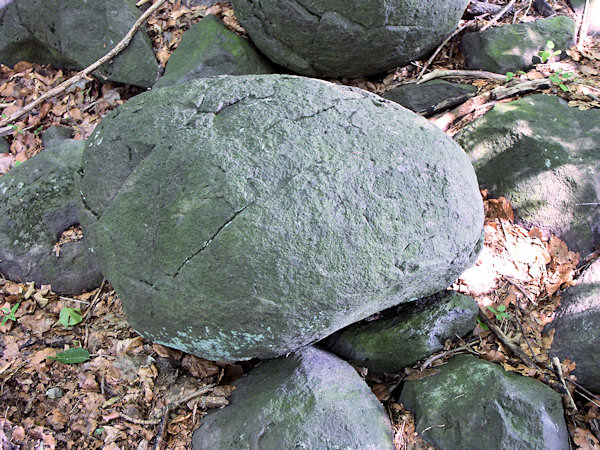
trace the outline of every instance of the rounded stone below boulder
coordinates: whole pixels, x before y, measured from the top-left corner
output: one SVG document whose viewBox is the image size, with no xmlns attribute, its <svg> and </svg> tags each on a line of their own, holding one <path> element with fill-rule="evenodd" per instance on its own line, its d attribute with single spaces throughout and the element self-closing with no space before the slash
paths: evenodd
<svg viewBox="0 0 600 450">
<path fill-rule="evenodd" d="M 554 390 L 534 379 L 507 372 L 499 365 L 467 355 L 460 355 L 452 358 L 447 364 L 428 370 L 427 374 L 419 374 L 419 379 L 406 381 L 399 401 L 415 413 L 416 431 L 433 446 L 440 449 L 538 449 L 569 450 L 569 436 L 564 418 L 561 397 Z"/>
<path fill-rule="evenodd" d="M 237 17 L 257 47 L 274 62 L 302 75 L 328 77 L 358 77 L 377 74 L 418 59 L 434 49 L 455 29 L 467 5 L 468 0 L 431 0 L 418 2 L 405 0 L 355 0 L 351 1 L 329 0 L 257 0 L 233 0 L 232 3 Z"/>
<path fill-rule="evenodd" d="M 85 238 L 77 241 L 63 243 L 58 254 L 54 247 L 62 233 L 70 227 L 79 223 L 74 175 L 80 166 L 84 142 L 73 140 L 57 140 L 53 137 L 52 146 L 0 177 L 0 272 L 10 279 L 20 282 L 34 281 L 38 285 L 51 283 L 53 291 L 62 294 L 75 294 L 99 286 L 102 276 L 87 246 Z"/>
<path fill-rule="evenodd" d="M 206 416 L 192 438 L 193 450 L 212 449 L 289 449 L 296 448 L 319 449 L 394 449 L 389 420 L 382 406 L 364 381 L 349 364 L 333 355 L 313 347 L 308 347 L 291 356 L 264 362 L 239 381 L 235 390 L 229 399 L 230 405 Z"/>
<path fill-rule="evenodd" d="M 446 291 L 430 297 L 400 306 L 401 312 L 384 312 L 388 317 L 352 325 L 327 338 L 323 343 L 326 349 L 355 364 L 377 372 L 393 372 L 410 365 L 442 349 L 446 340 L 464 336 L 475 328 L 479 309 L 477 303 L 471 298 L 454 291 Z"/>
<path fill-rule="evenodd" d="M 103 119 L 86 144 L 81 183 L 83 224 L 103 271 L 120 296 L 131 325 L 148 339 L 212 360 L 234 360 L 278 357 L 321 339 L 380 310 L 445 289 L 477 258 L 482 235 L 483 208 L 473 168 L 461 148 L 425 119 L 393 103 L 366 92 L 318 80 L 281 75 L 206 78 L 139 94 Z"/>
</svg>

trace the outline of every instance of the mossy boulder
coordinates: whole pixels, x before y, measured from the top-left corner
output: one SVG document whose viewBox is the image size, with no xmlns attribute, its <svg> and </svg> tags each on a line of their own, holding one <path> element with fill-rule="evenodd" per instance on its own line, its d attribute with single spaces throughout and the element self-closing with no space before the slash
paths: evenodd
<svg viewBox="0 0 600 450">
<path fill-rule="evenodd" d="M 318 80 L 280 75 L 208 77 L 138 95 L 107 116 L 86 143 L 81 181 L 82 219 L 104 273 L 120 296 L 132 327 L 150 339 L 209 359 L 226 360 L 273 357 L 289 353 L 383 309 L 445 289 L 477 257 L 483 225 L 483 208 L 474 171 L 462 149 L 422 117 L 370 93 Z"/>
<path fill-rule="evenodd" d="M 218 19 L 213 15 L 210 15 L 191 27 L 184 35 L 179 45 L 170 58 L 164 75 L 154 86 L 158 88 L 188 81 L 194 79 L 218 75 L 268 74 L 274 72 L 274 68 L 266 58 L 259 54 L 250 42 L 231 31 Z"/>
<path fill-rule="evenodd" d="M 600 111 L 594 109 L 583 111 L 569 107 L 565 101 L 555 96 L 533 95 L 510 103 L 498 104 L 490 111 L 457 134 L 455 138 L 463 147 L 473 162 L 481 187 L 489 189 L 492 195 L 508 197 L 520 221 L 528 227 L 536 227 L 548 234 L 554 234 L 567 243 L 569 247 L 585 256 L 600 242 L 600 233 L 598 209 L 600 186 L 598 179 L 600 167 Z"/>
<path fill-rule="evenodd" d="M 460 47 L 466 58 L 466 64 L 469 69 L 477 69 L 490 71 L 503 74 L 511 71 L 524 70 L 529 68 L 534 64 L 541 62 L 538 53 L 547 49 L 547 42 L 552 41 L 554 45 L 553 51 L 562 50 L 562 58 L 566 55 L 565 50 L 569 49 L 574 41 L 576 25 L 573 20 L 565 16 L 557 16 L 540 20 L 534 22 L 513 24 L 491 28 L 481 33 L 477 32 L 467 33 L 462 37 Z"/>
<path fill-rule="evenodd" d="M 51 284 L 54 291 L 61 294 L 75 294 L 99 286 L 102 276 L 87 246 L 86 239 L 63 244 L 57 256 L 53 248 L 63 231 L 79 223 L 74 176 L 75 172 L 80 168 L 84 142 L 73 140 L 56 141 L 42 152 L 0 177 L 0 272 L 9 279 L 20 282 L 34 281 L 38 285 Z"/>
<path fill-rule="evenodd" d="M 357 0 L 351 1 L 329 0 L 279 0 L 233 0 L 232 3 L 237 17 L 257 47 L 274 62 L 302 75 L 325 77 L 357 77 L 377 74 L 418 59 L 434 49 L 455 29 L 467 5 L 469 0 L 431 0 L 424 2 L 404 0 Z"/>
<path fill-rule="evenodd" d="M 125 36 L 140 15 L 134 0 L 6 0 L 0 3 L 0 63 L 11 66 L 22 60 L 43 64 L 52 64 L 58 67 L 80 70 L 87 67 L 107 53 Z M 146 32 L 142 30 L 137 32 L 127 47 L 109 63 L 105 64 L 94 73 L 100 78 L 147 87 L 151 87 L 157 78 L 158 66 L 150 40 Z"/>
<path fill-rule="evenodd" d="M 364 381 L 348 363 L 324 351 L 311 346 L 291 356 L 263 362 L 237 383 L 236 389 L 229 398 L 230 405 L 205 417 L 192 439 L 193 450 L 210 449 L 289 449 L 296 448 L 319 449 L 394 449 L 389 419 L 382 406 Z"/>
<path fill-rule="evenodd" d="M 555 319 L 545 327 L 545 333 L 551 333 L 554 329 L 554 336 L 549 353 L 563 361 L 568 358 L 577 364 L 573 373 L 580 384 L 593 392 L 600 394 L 600 354 L 598 350 L 600 346 L 600 260 L 596 260 L 577 280 L 577 285 L 566 288 L 562 294 L 561 303 L 556 313 Z"/>
<path fill-rule="evenodd" d="M 499 365 L 467 355 L 460 355 L 452 358 L 447 364 L 435 368 L 432 375 L 418 380 L 406 380 L 399 402 L 414 412 L 417 432 L 437 449 L 569 449 L 569 437 L 563 414 L 561 397 L 554 390 L 534 379 L 507 372 Z"/>
<path fill-rule="evenodd" d="M 452 340 L 465 335 L 475 328 L 478 311 L 477 303 L 469 297 L 453 291 L 447 291 L 415 302 L 402 305 L 399 312 L 388 311 L 383 318 L 352 325 L 334 334 L 323 342 L 326 349 L 358 366 L 366 367 L 375 372 L 393 372 L 410 365 L 442 349 L 446 340 Z"/>
</svg>

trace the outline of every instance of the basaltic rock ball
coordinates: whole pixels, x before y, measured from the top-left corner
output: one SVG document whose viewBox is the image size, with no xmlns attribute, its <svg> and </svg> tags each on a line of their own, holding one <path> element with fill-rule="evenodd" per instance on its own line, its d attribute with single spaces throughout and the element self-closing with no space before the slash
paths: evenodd
<svg viewBox="0 0 600 450">
<path fill-rule="evenodd" d="M 156 342 L 212 360 L 237 360 L 282 356 L 385 308 L 443 290 L 476 259 L 482 235 L 483 209 L 474 171 L 461 147 L 420 116 L 368 92 L 312 79 L 283 75 L 208 77 L 138 95 L 107 116 L 87 141 L 80 180 L 82 224 L 104 273 L 122 299 L 130 323 L 139 333 Z"/>
<path fill-rule="evenodd" d="M 326 0 L 231 0 L 236 16 L 256 46 L 273 61 L 293 71 L 304 75 L 326 77 L 360 77 L 387 71 L 420 58 L 436 48 L 442 41 L 454 31 L 467 5 L 469 0 L 432 0 L 424 1 L 402 0 L 356 0 L 350 1 Z"/>
</svg>

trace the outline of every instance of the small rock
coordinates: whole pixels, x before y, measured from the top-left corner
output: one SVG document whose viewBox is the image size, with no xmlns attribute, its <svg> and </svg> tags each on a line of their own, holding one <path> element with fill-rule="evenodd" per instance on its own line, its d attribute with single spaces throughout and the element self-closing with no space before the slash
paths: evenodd
<svg viewBox="0 0 600 450">
<path fill-rule="evenodd" d="M 569 49 L 573 43 L 576 25 L 573 20 L 565 16 L 557 16 L 552 18 L 540 19 L 534 22 L 505 25 L 489 29 L 481 33 L 477 32 L 467 33 L 462 37 L 460 46 L 461 50 L 466 57 L 466 64 L 469 69 L 485 70 L 503 74 L 511 71 L 524 70 L 540 62 L 539 52 L 547 49 L 547 43 L 550 39 L 554 44 L 554 51 L 558 50 L 562 51 L 561 57 L 565 57 L 565 50 Z"/>
<path fill-rule="evenodd" d="M 42 141 L 44 148 L 54 147 L 58 145 L 64 141 L 70 139 L 72 136 L 72 129 L 65 127 L 51 126 L 43 133 L 42 137 Z"/>
<path fill-rule="evenodd" d="M 218 19 L 213 15 L 209 15 L 188 30 L 184 35 L 179 45 L 170 58 L 164 76 L 155 84 L 155 88 L 167 86 L 188 81 L 193 79 L 219 75 L 265 74 L 274 72 L 273 67 L 268 60 L 258 53 L 250 42 L 231 31 Z"/>
<path fill-rule="evenodd" d="M 393 372 L 410 365 L 442 349 L 446 340 L 466 335 L 475 328 L 478 311 L 477 303 L 469 297 L 453 291 L 446 291 L 424 299 L 403 305 L 400 313 L 374 321 L 352 325 L 336 333 L 324 341 L 325 348 L 356 365 L 378 372 Z"/>
<path fill-rule="evenodd" d="M 432 375 L 418 380 L 407 380 L 401 394 L 400 401 L 415 414 L 416 431 L 436 449 L 569 449 L 569 437 L 564 419 L 561 397 L 553 390 L 537 380 L 507 372 L 499 365 L 467 355 L 459 355 L 450 359 L 447 364 L 431 369 Z"/>
<path fill-rule="evenodd" d="M 61 294 L 75 294 L 99 286 L 102 276 L 87 246 L 86 239 L 63 244 L 58 257 L 53 249 L 62 232 L 79 222 L 73 174 L 80 168 L 84 142 L 75 140 L 52 141 L 53 145 L 7 173 L 0 178 L 0 271 L 8 278 L 18 282 L 33 281 L 37 284 L 51 284 L 54 291 Z"/>
<path fill-rule="evenodd" d="M 263 362 L 237 383 L 237 388 L 229 398 L 230 404 L 225 408 L 211 413 L 204 418 L 192 438 L 193 449 L 290 449 L 295 448 L 318 449 L 394 449 L 389 420 L 382 406 L 363 380 L 348 363 L 324 351 L 310 346 L 291 356 Z"/>
<path fill-rule="evenodd" d="M 7 153 L 10 151 L 10 147 L 8 143 L 5 139 L 0 137 L 0 153 Z"/>
<path fill-rule="evenodd" d="M 382 97 L 395 102 L 419 114 L 427 116 L 444 109 L 448 109 L 462 103 L 472 96 L 477 92 L 477 87 L 471 85 L 467 85 L 447 82 L 442 80 L 435 80 L 421 84 L 407 84 L 396 87 L 386 92 Z"/>
<path fill-rule="evenodd" d="M 302 75 L 324 77 L 356 77 L 372 75 L 386 71 L 418 59 L 434 49 L 450 34 L 454 31 L 469 2 L 464 0 L 393 1 L 383 0 L 363 0 L 341 1 L 337 0 L 303 1 L 233 0 L 232 4 L 238 19 L 258 48 L 274 62 Z"/>
<path fill-rule="evenodd" d="M 54 399 L 61 398 L 64 394 L 64 390 L 58 387 L 52 387 L 46 391 L 46 396 L 49 398 Z"/>
<path fill-rule="evenodd" d="M 575 369 L 572 373 L 576 376 L 579 383 L 591 391 L 600 394 L 600 334 L 600 260 L 596 260 L 581 276 L 577 281 L 577 285 L 566 288 L 562 294 L 561 303 L 556 313 L 555 319 L 545 327 L 545 333 L 555 330 L 552 346 L 549 352 L 551 356 L 557 356 L 562 362 L 567 358 L 576 363 Z"/>
<path fill-rule="evenodd" d="M 22 60 L 43 64 L 52 64 L 58 67 L 80 70 L 87 67 L 110 51 L 128 32 L 140 15 L 134 1 L 112 0 L 0 0 L 0 63 L 12 66 Z M 101 78 L 150 88 L 156 79 L 158 66 L 149 37 L 143 27 L 135 35 L 127 47 L 109 63 L 104 65 L 95 72 Z"/>
<path fill-rule="evenodd" d="M 600 110 L 594 109 L 583 111 L 569 107 L 565 101 L 555 96 L 541 95 L 532 95 L 510 103 L 498 104 L 490 111 L 457 134 L 454 139 L 465 149 L 475 168 L 481 188 L 488 188 L 494 197 L 503 196 L 510 201 L 520 221 L 528 228 L 537 227 L 545 233 L 555 235 L 567 243 L 568 247 L 584 256 L 593 251 L 596 245 L 600 243 L 600 193 L 599 173 L 600 167 L 600 135 L 597 130 L 600 119 Z"/>
</svg>

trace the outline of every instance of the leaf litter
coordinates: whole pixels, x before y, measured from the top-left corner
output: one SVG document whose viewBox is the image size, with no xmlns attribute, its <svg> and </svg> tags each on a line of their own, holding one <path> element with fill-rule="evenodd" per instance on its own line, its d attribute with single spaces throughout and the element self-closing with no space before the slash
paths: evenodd
<svg viewBox="0 0 600 450">
<path fill-rule="evenodd" d="M 0 279 L 0 315 L 15 310 L 0 328 L 0 400 L 5 407 L 0 422 L 0 448 L 101 448 L 108 449 L 189 448 L 191 435 L 208 409 L 226 406 L 236 380 L 252 367 L 252 363 L 213 362 L 147 341 L 128 327 L 118 296 L 106 282 L 96 290 L 72 298 L 55 295 L 49 287 Z M 479 325 L 472 334 L 457 342 L 447 341 L 442 352 L 396 374 L 376 375 L 357 367 L 385 407 L 392 421 L 397 449 L 418 449 L 433 448 L 416 434 L 413 415 L 396 401 L 401 380 L 428 377 L 451 355 L 467 351 L 503 365 L 504 369 L 540 379 L 556 375 L 544 367 L 551 365 L 547 352 L 553 337 L 541 335 L 543 326 L 552 320 L 562 289 L 575 283 L 579 257 L 555 236 L 545 236 L 537 229 L 528 230 L 514 223 L 514 212 L 505 198 L 491 199 L 482 191 L 486 211 L 484 248 L 478 262 L 450 287 L 473 297 L 488 317 L 539 366 L 533 370 L 509 352 L 493 333 Z M 1 132 L 11 146 L 8 153 L 0 153 L 0 176 L 42 150 L 41 133 L 51 125 L 73 128 L 75 139 L 86 139 L 106 114 L 143 90 L 112 82 L 101 83 L 90 76 Z M 540 65 L 516 77 L 514 82 L 548 77 L 560 70 L 574 73 L 568 92 L 553 86 L 540 92 L 565 97 L 570 106 L 582 109 L 600 107 L 600 42 L 588 38 L 583 46 L 566 50 L 567 58 L 560 62 Z M 218 16 L 233 32 L 246 36 L 229 3 L 188 7 L 179 0 L 168 0 L 146 23 L 160 65 L 164 67 L 186 30 L 209 13 Z M 21 61 L 13 69 L 0 65 L 0 114 L 8 116 L 71 76 L 73 72 Z M 600 401 L 577 396 L 578 410 L 566 409 L 567 422 L 573 443 L 579 448 L 600 449 Z M 358 87 L 379 94 L 398 85 L 415 82 L 425 60 L 414 62 L 382 76 L 329 81 Z M 464 69 L 464 58 L 458 50 L 459 34 L 444 46 L 428 69 Z M 527 0 L 520 0 L 496 25 L 539 19 Z M 67 328 L 59 324 L 60 313 L 67 308 L 81 311 L 83 321 Z M 456 121 L 447 133 L 451 135 L 493 106 L 492 102 Z M 476 86 L 480 94 L 503 84 L 489 79 L 459 78 L 460 82 Z M 82 238 L 79 226 L 63 232 L 54 249 L 58 254 L 62 244 Z M 74 352 L 82 361 L 72 365 L 51 360 Z M 565 0 L 551 2 L 557 12 L 574 17 Z M 561 361 L 564 376 L 575 381 L 573 361 Z M 465 32 L 484 26 L 491 17 L 481 15 Z M 600 254 L 593 254 L 583 264 L 587 265 Z M 507 2 L 495 1 L 487 2 L 502 6 Z M 503 306 L 506 315 L 496 315 Z M 572 393 L 575 385 L 567 384 Z"/>
</svg>

